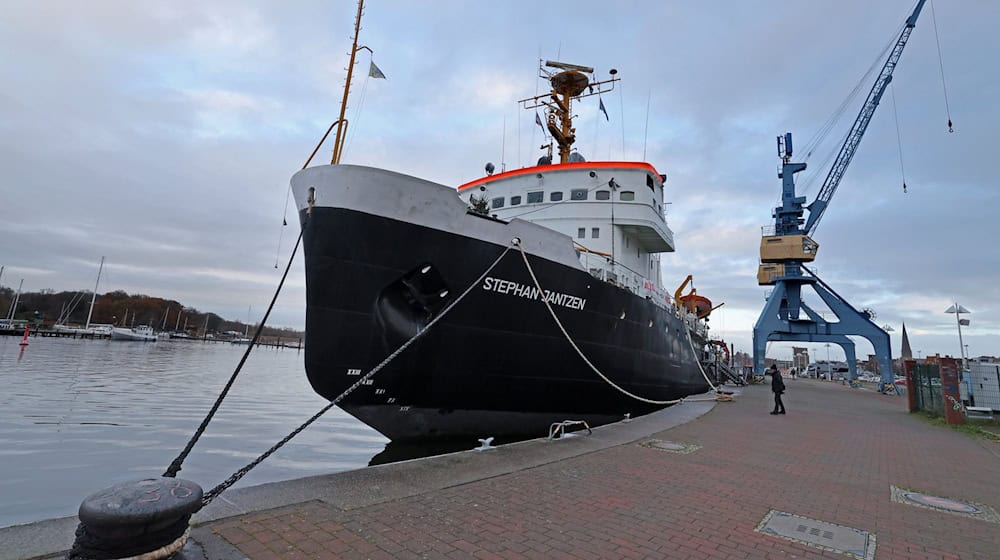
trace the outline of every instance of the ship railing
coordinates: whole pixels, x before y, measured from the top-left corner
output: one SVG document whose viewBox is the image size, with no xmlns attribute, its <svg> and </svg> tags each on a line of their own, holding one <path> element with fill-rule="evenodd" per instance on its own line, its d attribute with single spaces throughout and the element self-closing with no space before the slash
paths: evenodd
<svg viewBox="0 0 1000 560">
<path fill-rule="evenodd" d="M 581 245 L 578 250 L 582 264 L 591 275 L 600 280 L 622 288 L 640 296 L 645 297 L 659 307 L 664 308 L 669 308 L 671 304 L 670 296 L 656 284 L 656 282 L 627 266 L 617 262 L 612 265 L 610 255 L 586 249 Z"/>
<path fill-rule="evenodd" d="M 692 335 L 705 339 L 708 335 L 708 331 L 707 324 L 703 321 L 699 320 L 696 314 L 683 311 L 684 315 L 684 321 Z"/>
</svg>

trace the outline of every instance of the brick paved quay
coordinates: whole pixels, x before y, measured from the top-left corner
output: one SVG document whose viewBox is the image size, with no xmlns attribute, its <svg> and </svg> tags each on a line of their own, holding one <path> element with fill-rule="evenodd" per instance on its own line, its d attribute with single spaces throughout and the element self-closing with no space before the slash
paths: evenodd
<svg viewBox="0 0 1000 560">
<path fill-rule="evenodd" d="M 771 417 L 768 386 L 748 387 L 734 403 L 693 402 L 558 442 L 529 441 L 480 453 L 469 452 L 231 490 L 197 514 L 191 540 L 178 560 L 226 560 L 290 558 L 594 559 L 599 558 L 1000 558 L 1000 445 L 938 426 L 906 413 L 904 399 L 817 381 L 786 380 L 788 415 Z M 70 517 L 0 529 L 0 560 L 65 558 L 77 521 Z M 907 490 L 970 502 L 977 510 L 972 517 L 897 502 Z M 772 529 L 856 554 L 852 556 L 814 548 L 761 532 Z"/>
<path fill-rule="evenodd" d="M 607 558 L 842 558 L 849 557 L 754 531 L 771 509 L 876 533 L 877 559 L 964 558 L 1000 559 L 1000 523 L 891 501 L 890 486 L 967 501 L 1000 510 L 1000 445 L 928 423 L 905 412 L 905 399 L 818 381 L 786 380 L 788 415 L 770 416 L 770 394 L 767 386 L 748 387 L 735 403 L 722 403 L 697 420 L 649 436 L 654 439 L 702 446 L 686 454 L 640 445 L 649 438 L 526 469 L 388 501 L 344 509 L 319 499 L 207 523 L 195 529 L 194 536 L 212 558 L 286 558 L 602 559 Z"/>
</svg>

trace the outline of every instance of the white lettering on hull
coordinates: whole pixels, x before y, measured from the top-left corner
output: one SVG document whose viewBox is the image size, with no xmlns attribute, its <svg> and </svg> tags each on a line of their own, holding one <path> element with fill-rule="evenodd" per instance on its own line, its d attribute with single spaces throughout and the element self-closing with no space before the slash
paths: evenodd
<svg viewBox="0 0 1000 560">
<path fill-rule="evenodd" d="M 482 290 L 534 300 L 547 301 L 551 304 L 561 306 L 572 309 L 581 310 L 585 309 L 586 299 L 563 293 L 554 292 L 547 290 L 540 292 L 537 287 L 497 278 L 487 277 L 483 281 Z"/>
</svg>

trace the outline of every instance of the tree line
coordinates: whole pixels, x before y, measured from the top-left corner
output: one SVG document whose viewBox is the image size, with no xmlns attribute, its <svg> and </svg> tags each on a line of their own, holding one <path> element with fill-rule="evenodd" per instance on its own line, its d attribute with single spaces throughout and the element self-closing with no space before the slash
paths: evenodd
<svg viewBox="0 0 1000 560">
<path fill-rule="evenodd" d="M 95 301 L 91 323 L 127 326 L 149 325 L 158 330 L 186 332 L 194 336 L 229 331 L 246 332 L 249 325 L 251 334 L 254 326 L 240 321 L 227 320 L 214 313 L 201 311 L 172 300 L 140 294 L 131 294 L 118 290 L 98 295 Z M 82 325 L 86 323 L 93 292 L 58 292 L 43 289 L 37 292 L 21 292 L 14 319 L 26 320 L 35 328 L 49 328 L 57 324 Z M 7 318 L 15 296 L 14 290 L 8 287 L 0 287 L 0 318 Z M 302 338 L 303 332 L 287 328 L 265 327 L 262 334 L 269 337 Z"/>
</svg>

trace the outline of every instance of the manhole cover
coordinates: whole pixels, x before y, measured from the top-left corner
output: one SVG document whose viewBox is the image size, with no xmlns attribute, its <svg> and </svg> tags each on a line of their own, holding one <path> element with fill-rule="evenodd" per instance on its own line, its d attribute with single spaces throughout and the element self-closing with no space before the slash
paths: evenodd
<svg viewBox="0 0 1000 560">
<path fill-rule="evenodd" d="M 675 453 L 686 454 L 697 450 L 701 448 L 701 445 L 651 439 L 640 443 L 641 446 Z"/>
<path fill-rule="evenodd" d="M 961 515 L 968 517 L 990 521 L 996 523 L 1000 523 L 1000 517 L 994 509 L 989 506 L 973 502 L 931 495 L 916 491 L 890 485 L 892 501 L 939 511 Z"/>
<path fill-rule="evenodd" d="M 862 530 L 813 519 L 775 510 L 771 510 L 763 519 L 756 529 L 760 532 L 823 550 L 835 552 L 860 560 L 872 560 L 875 554 L 876 544 L 875 534 Z"/>
<path fill-rule="evenodd" d="M 959 513 L 976 514 L 982 511 L 973 505 L 955 500 L 914 492 L 905 492 L 904 497 L 909 500 L 927 506 Z"/>
</svg>

